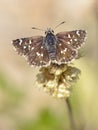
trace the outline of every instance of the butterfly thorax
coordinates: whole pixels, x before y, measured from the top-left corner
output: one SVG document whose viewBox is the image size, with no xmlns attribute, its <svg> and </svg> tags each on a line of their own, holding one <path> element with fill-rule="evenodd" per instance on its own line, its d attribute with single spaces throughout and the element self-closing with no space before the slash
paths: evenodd
<svg viewBox="0 0 98 130">
<path fill-rule="evenodd" d="M 45 39 L 45 45 L 47 50 L 49 54 L 50 59 L 53 60 L 56 58 L 56 39 L 54 34 L 52 33 L 54 32 L 48 31 L 47 32 Z"/>
<path fill-rule="evenodd" d="M 48 33 L 46 36 L 46 43 L 50 46 L 55 45 L 55 37 L 52 33 Z"/>
</svg>

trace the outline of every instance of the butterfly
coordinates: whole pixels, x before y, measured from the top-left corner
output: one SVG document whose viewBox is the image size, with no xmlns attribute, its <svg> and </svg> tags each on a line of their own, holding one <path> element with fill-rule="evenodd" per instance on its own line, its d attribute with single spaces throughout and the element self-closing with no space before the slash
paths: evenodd
<svg viewBox="0 0 98 130">
<path fill-rule="evenodd" d="M 12 43 L 15 49 L 18 53 L 20 55 L 22 55 L 26 57 L 27 61 L 30 65 L 43 67 L 44 66 L 48 66 L 52 63 L 55 63 L 59 65 L 62 64 L 66 64 L 71 62 L 78 57 L 78 48 L 79 50 L 84 43 L 85 43 L 86 35 L 87 34 L 85 30 L 78 30 L 68 31 L 60 32 L 55 35 L 53 30 L 50 28 L 48 28 L 45 32 L 45 36 L 35 36 L 24 38 L 17 39 L 12 41 Z"/>
</svg>

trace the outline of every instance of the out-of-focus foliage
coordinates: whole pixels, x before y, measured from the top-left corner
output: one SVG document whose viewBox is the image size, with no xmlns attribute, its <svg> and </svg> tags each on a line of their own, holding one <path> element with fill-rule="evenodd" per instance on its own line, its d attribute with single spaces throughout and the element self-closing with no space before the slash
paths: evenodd
<svg viewBox="0 0 98 130">
<path fill-rule="evenodd" d="M 0 73 L 0 96 L 3 101 L 0 103 L 2 103 L 1 106 L 3 107 L 0 107 L 0 111 L 1 113 L 4 112 L 8 112 L 11 108 L 12 110 L 14 106 L 15 107 L 21 102 L 21 98 L 22 99 L 24 94 L 21 92 L 15 87 L 16 85 L 10 81 L 9 81 L 6 79 L 4 74 L 2 73 Z M 4 101 L 3 99 L 4 97 Z"/>
<path fill-rule="evenodd" d="M 44 110 L 40 112 L 39 116 L 34 122 L 34 119 L 28 120 L 28 121 L 23 123 L 23 124 L 20 125 L 19 129 L 22 130 L 47 130 L 45 129 L 50 130 L 57 130 L 61 129 L 64 122 L 63 122 L 52 113 L 49 113 L 51 112 L 47 109 L 44 109 Z"/>
</svg>

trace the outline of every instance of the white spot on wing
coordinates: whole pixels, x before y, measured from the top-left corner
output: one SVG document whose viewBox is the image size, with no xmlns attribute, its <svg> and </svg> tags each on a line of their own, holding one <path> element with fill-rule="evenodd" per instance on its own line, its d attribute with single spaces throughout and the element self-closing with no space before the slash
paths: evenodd
<svg viewBox="0 0 98 130">
<path fill-rule="evenodd" d="M 35 48 L 33 47 L 30 49 L 33 50 Z"/>
<path fill-rule="evenodd" d="M 61 49 L 61 53 L 65 53 L 62 51 Z"/>
<path fill-rule="evenodd" d="M 32 44 L 32 41 L 30 39 L 29 44 Z"/>
<path fill-rule="evenodd" d="M 40 56 L 40 53 L 38 52 L 35 53 L 37 54 L 35 55 Z"/>
<path fill-rule="evenodd" d="M 69 40 L 72 42 L 72 39 Z"/>
<path fill-rule="evenodd" d="M 67 44 L 70 44 L 70 42 L 67 42 Z"/>
<path fill-rule="evenodd" d="M 68 50 L 67 49 L 66 47 L 63 51 L 61 49 L 61 53 L 64 54 L 66 54 L 64 53 Z"/>
<path fill-rule="evenodd" d="M 25 50 L 27 46 L 23 46 L 23 47 Z"/>
<path fill-rule="evenodd" d="M 21 45 L 23 41 L 22 39 L 19 39 L 20 43 L 19 41 L 19 45 Z"/>
<path fill-rule="evenodd" d="M 64 51 L 65 53 L 67 50 L 67 48 L 65 48 Z"/>
<path fill-rule="evenodd" d="M 68 38 L 71 38 L 70 34 L 68 34 Z"/>
<path fill-rule="evenodd" d="M 76 33 L 79 37 L 80 35 L 80 31 L 78 30 L 77 29 Z"/>
<path fill-rule="evenodd" d="M 43 53 L 41 53 L 41 57 L 43 57 Z"/>
<path fill-rule="evenodd" d="M 41 46 L 41 49 L 43 49 L 43 46 Z"/>
<path fill-rule="evenodd" d="M 77 39 L 74 39 L 74 41 L 77 41 Z"/>
</svg>

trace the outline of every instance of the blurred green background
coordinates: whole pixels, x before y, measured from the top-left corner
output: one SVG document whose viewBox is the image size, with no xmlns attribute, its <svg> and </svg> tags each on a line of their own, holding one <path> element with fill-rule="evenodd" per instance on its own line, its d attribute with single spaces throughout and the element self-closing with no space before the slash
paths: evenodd
<svg viewBox="0 0 98 130">
<path fill-rule="evenodd" d="M 55 30 L 55 34 L 60 31 L 64 31 L 78 29 L 85 29 L 88 33 L 88 37 L 85 45 L 83 48 L 84 57 L 74 62 L 74 66 L 80 69 L 82 73 L 81 72 L 80 78 L 77 83 L 73 89 L 72 94 L 70 98 L 76 125 L 77 125 L 78 130 L 98 130 L 98 77 L 98 15 L 98 0 L 30 0 L 26 1 L 22 0 L 0 0 L 0 62 L 0 130 L 66 130 L 70 130 L 70 123 L 68 115 L 67 107 L 64 100 L 56 99 L 53 98 L 41 90 L 37 88 L 35 81 L 38 68 L 29 67 L 24 58 L 18 56 L 16 52 L 15 53 L 11 44 L 11 40 L 23 37 L 28 37 L 34 35 L 43 35 L 43 32 L 31 29 L 31 27 L 37 27 L 45 29 L 49 27 L 53 28 L 62 21 L 66 21 L 66 23 Z"/>
</svg>

